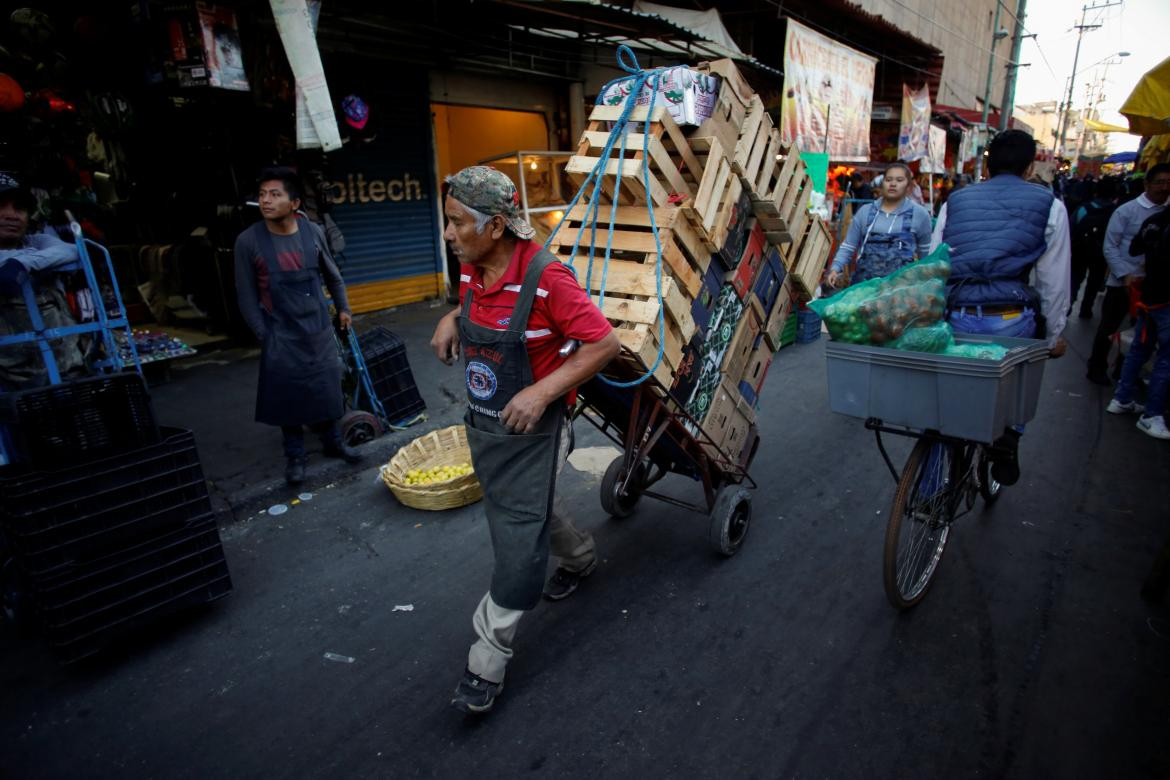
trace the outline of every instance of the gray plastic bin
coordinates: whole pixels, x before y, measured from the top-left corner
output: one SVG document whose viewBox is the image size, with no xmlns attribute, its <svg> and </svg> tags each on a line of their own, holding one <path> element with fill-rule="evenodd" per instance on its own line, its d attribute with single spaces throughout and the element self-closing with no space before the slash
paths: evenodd
<svg viewBox="0 0 1170 780">
<path fill-rule="evenodd" d="M 934 430 L 944 434 L 985 443 L 993 442 L 1007 426 L 1023 424 L 1035 415 L 1048 351 L 1047 341 L 956 334 L 956 343 L 998 343 L 1012 350 L 999 362 L 829 341 L 826 346 L 830 408 L 835 412 L 859 418 L 879 418 L 887 424 L 922 430 Z"/>
</svg>

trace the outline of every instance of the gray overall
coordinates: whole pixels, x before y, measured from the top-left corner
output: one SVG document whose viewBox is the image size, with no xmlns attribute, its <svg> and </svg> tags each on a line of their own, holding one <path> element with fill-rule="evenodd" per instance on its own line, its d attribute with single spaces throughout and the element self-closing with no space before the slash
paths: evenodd
<svg viewBox="0 0 1170 780">
<path fill-rule="evenodd" d="M 495 560 L 489 595 L 502 608 L 527 611 L 535 607 L 541 598 L 549 553 L 549 527 L 558 461 L 558 438 L 566 415 L 561 398 L 549 404 L 533 434 L 512 433 L 499 420 L 500 414 L 515 394 L 535 383 L 527 350 L 525 332 L 541 273 L 555 258 L 543 249 L 531 260 L 507 330 L 498 331 L 470 322 L 472 291 L 468 289 L 458 321 L 469 404 L 465 419 L 472 460 L 484 490 L 484 510 L 488 521 Z"/>
<path fill-rule="evenodd" d="M 323 293 L 316 245 L 309 226 L 301 224 L 298 231 L 301 239 L 304 269 L 296 271 L 284 271 L 279 266 L 273 240 L 263 220 L 252 227 L 267 267 L 272 311 L 264 313 L 266 332 L 262 348 L 255 418 L 257 422 L 280 426 L 308 425 L 338 419 L 343 413 L 340 360 L 327 304 Z"/>
<path fill-rule="evenodd" d="M 886 233 L 872 233 L 880 207 L 875 204 L 871 211 L 864 239 L 858 251 L 856 270 L 851 279 L 853 284 L 888 275 L 913 261 L 918 241 L 912 230 L 912 212 L 908 211 L 902 214 L 902 226 L 900 230 Z"/>
</svg>

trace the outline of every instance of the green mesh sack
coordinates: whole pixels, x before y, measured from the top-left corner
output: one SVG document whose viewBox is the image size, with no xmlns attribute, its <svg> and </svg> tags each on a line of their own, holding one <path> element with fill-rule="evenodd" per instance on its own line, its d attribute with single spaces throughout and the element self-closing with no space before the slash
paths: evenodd
<svg viewBox="0 0 1170 780">
<path fill-rule="evenodd" d="M 1011 349 L 1002 345 L 994 344 L 955 344 L 945 349 L 942 353 L 947 356 L 970 358 L 995 361 L 1001 361 Z"/>
<path fill-rule="evenodd" d="M 934 353 L 942 353 L 949 347 L 955 345 L 952 327 L 946 321 L 941 321 L 928 326 L 907 328 L 898 339 L 889 345 L 893 348 L 910 351 Z"/>
<path fill-rule="evenodd" d="M 946 282 L 950 275 L 949 248 L 944 244 L 926 258 L 906 266 L 887 276 L 865 281 L 828 298 L 811 302 L 809 306 L 821 317 L 834 341 L 885 346 L 899 340 L 907 329 L 925 328 L 941 322 L 945 314 L 946 298 Z"/>
</svg>

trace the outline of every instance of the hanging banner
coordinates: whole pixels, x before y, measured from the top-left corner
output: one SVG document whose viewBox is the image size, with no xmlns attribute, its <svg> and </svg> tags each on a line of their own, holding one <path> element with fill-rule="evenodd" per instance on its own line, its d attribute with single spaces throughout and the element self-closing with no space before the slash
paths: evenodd
<svg viewBox="0 0 1170 780">
<path fill-rule="evenodd" d="M 826 152 L 833 161 L 867 161 L 870 155 L 869 138 L 876 59 L 845 46 L 787 17 L 787 27 L 784 60 L 784 97 L 781 121 L 781 142 L 800 152 Z"/>
<path fill-rule="evenodd" d="M 923 85 L 919 90 L 910 90 L 907 84 L 903 84 L 903 97 L 898 152 L 898 159 L 909 162 L 921 159 L 928 154 L 929 133 L 931 109 L 931 104 L 928 85 Z"/>
<path fill-rule="evenodd" d="M 249 91 L 249 85 L 243 66 L 242 49 L 235 12 L 232 8 L 198 1 L 196 8 L 200 26 L 205 59 L 207 82 L 209 86 L 238 91 Z"/>
<path fill-rule="evenodd" d="M 296 141 L 297 149 L 318 148 L 322 146 L 321 141 L 313 125 L 312 118 L 309 112 L 302 89 L 297 84 L 295 91 Z M 307 6 L 309 13 L 312 32 L 315 38 L 317 30 L 321 4 L 321 0 L 307 0 Z"/>
<path fill-rule="evenodd" d="M 923 173 L 934 173 L 938 174 L 945 173 L 946 137 L 946 130 L 930 124 L 928 140 L 928 153 L 921 161 L 919 171 Z"/>
<path fill-rule="evenodd" d="M 309 11 L 305 0 L 269 0 L 273 13 L 278 33 L 283 45 L 298 88 L 303 92 L 308 112 L 323 149 L 329 151 L 340 148 L 341 142 L 333 106 L 316 42 Z"/>
</svg>

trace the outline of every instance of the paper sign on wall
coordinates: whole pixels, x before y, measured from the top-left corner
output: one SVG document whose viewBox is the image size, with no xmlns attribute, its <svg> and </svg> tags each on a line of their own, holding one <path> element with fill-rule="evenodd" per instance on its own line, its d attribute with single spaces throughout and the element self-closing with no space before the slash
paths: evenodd
<svg viewBox="0 0 1170 780">
<path fill-rule="evenodd" d="M 319 52 L 316 44 L 313 23 L 305 0 L 270 0 L 276 26 L 298 87 L 304 95 L 307 111 L 324 150 L 331 151 L 341 147 L 340 135 Z"/>
</svg>

